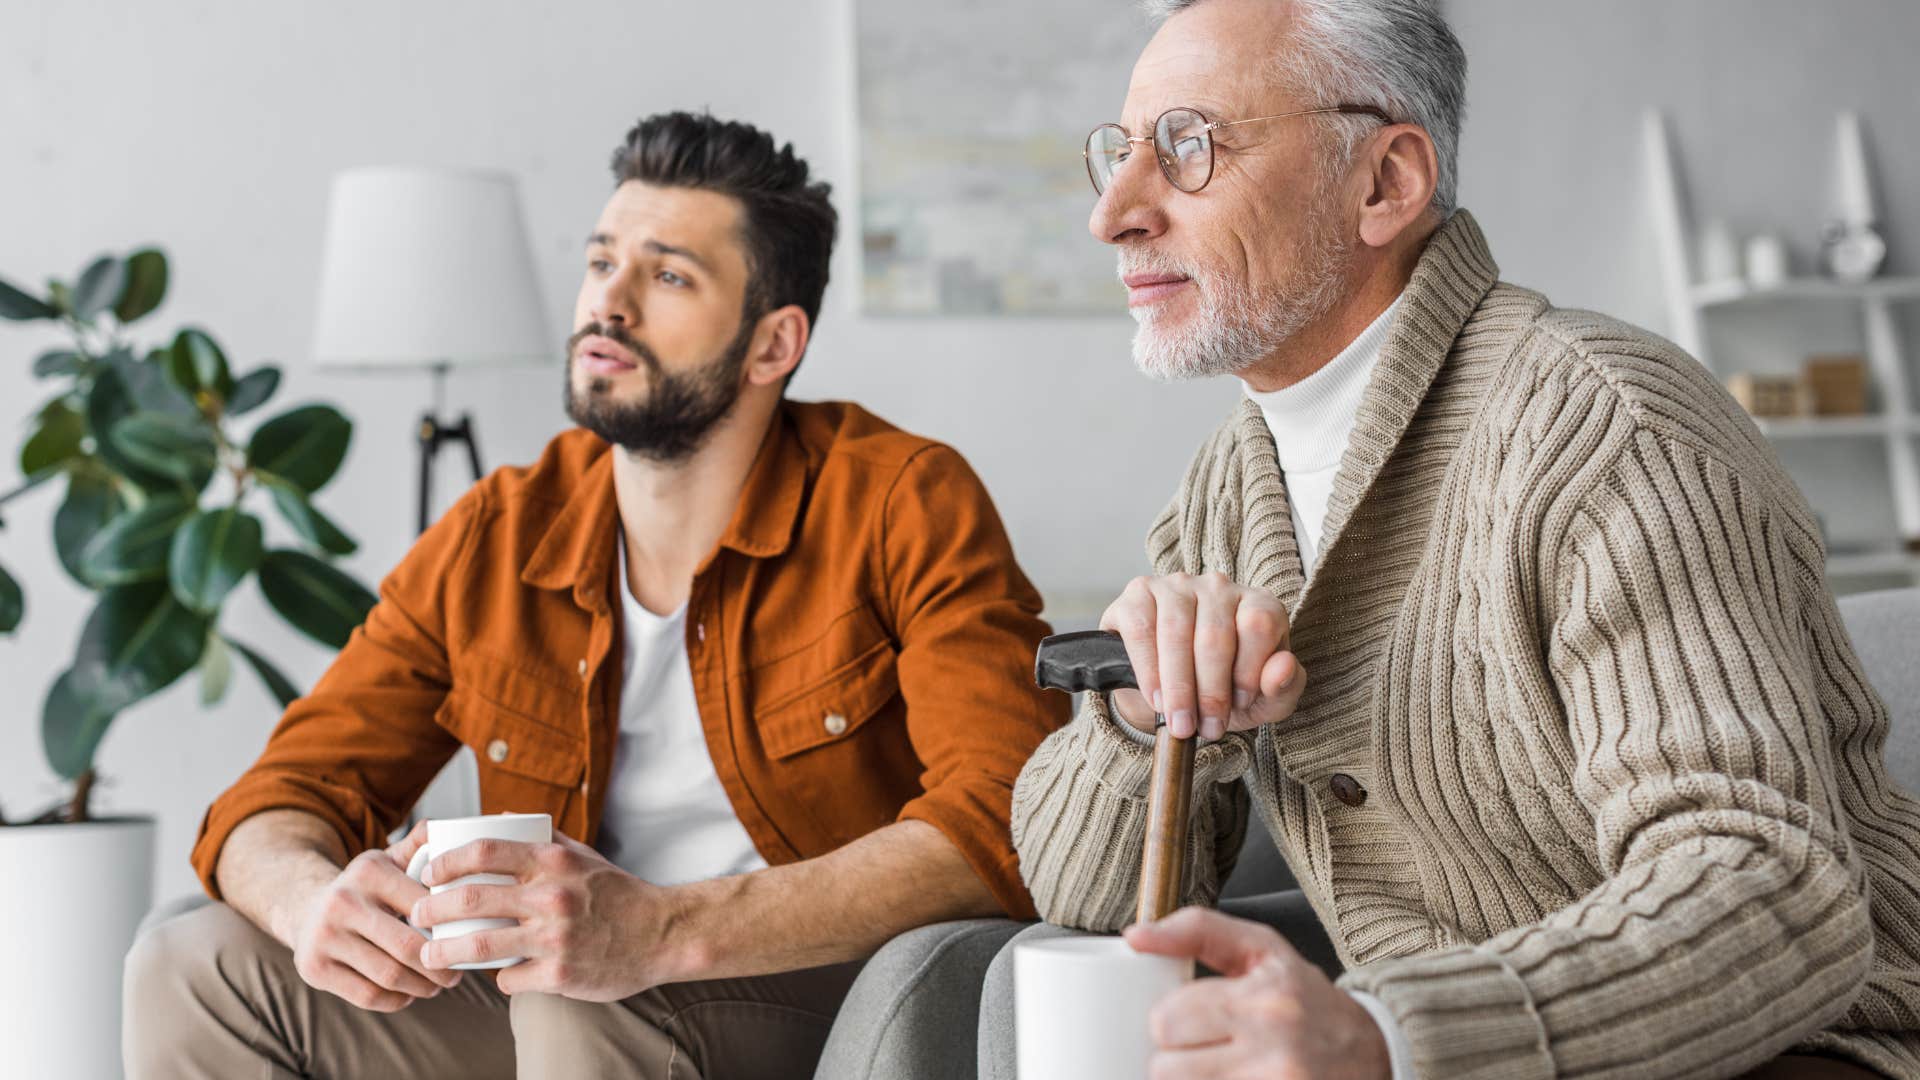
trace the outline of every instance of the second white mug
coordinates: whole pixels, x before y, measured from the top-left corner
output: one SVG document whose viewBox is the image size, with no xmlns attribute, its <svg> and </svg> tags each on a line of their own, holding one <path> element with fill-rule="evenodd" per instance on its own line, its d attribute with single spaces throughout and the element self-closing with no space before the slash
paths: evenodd
<svg viewBox="0 0 1920 1080">
<path fill-rule="evenodd" d="M 1015 945 L 1014 955 L 1016 1051 L 1018 1080 L 1145 1080 L 1152 1049 L 1147 1019 L 1155 1003 L 1193 978 L 1192 961 L 1138 953 L 1119 937 L 1067 937 Z"/>
</svg>

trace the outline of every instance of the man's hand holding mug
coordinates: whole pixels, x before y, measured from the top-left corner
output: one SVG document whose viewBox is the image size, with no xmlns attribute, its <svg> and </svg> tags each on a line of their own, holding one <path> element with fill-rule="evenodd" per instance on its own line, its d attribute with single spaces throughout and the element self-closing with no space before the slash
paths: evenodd
<svg viewBox="0 0 1920 1080">
<path fill-rule="evenodd" d="M 415 942 L 417 963 L 440 976 L 451 968 L 500 968 L 496 986 L 504 993 L 543 992 L 589 1001 L 617 1001 L 657 985 L 697 975 L 701 964 L 676 945 L 675 927 L 686 915 L 672 890 L 656 886 L 618 868 L 594 850 L 562 834 L 540 842 L 494 836 L 441 844 L 413 857 L 412 871 L 433 891 L 417 898 L 409 913 L 414 924 L 433 933 L 431 942 Z"/>
<path fill-rule="evenodd" d="M 428 892 L 403 869 L 427 840 L 427 822 L 422 822 L 390 848 L 365 851 L 350 861 L 303 909 L 292 943 L 297 971 L 309 985 L 342 998 L 363 1009 L 392 1013 L 459 983 L 460 972 L 428 968 L 421 956 L 422 934 L 405 921 L 405 915 Z"/>
</svg>

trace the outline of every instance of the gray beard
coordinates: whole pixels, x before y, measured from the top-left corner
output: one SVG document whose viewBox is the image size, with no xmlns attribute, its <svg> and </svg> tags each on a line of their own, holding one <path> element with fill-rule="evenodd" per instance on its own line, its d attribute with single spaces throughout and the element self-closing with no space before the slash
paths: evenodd
<svg viewBox="0 0 1920 1080">
<path fill-rule="evenodd" d="M 1200 298 L 1200 310 L 1182 327 L 1161 326 L 1152 308 L 1134 309 L 1137 328 L 1131 352 L 1138 370 L 1157 381 L 1177 381 L 1237 373 L 1275 353 L 1292 337 L 1328 313 L 1340 301 L 1352 240 L 1341 233 L 1331 207 L 1324 202 L 1307 218 L 1305 235 L 1292 261 L 1294 272 L 1278 286 L 1257 292 L 1221 274 L 1191 274 Z"/>
</svg>

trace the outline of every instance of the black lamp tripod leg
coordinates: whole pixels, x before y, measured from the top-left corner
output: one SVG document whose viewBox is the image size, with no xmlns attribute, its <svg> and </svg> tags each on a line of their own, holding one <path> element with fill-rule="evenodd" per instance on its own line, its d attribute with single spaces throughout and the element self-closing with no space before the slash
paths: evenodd
<svg viewBox="0 0 1920 1080">
<path fill-rule="evenodd" d="M 417 533 L 424 533 L 429 525 L 432 494 L 433 461 L 437 454 L 441 439 L 441 430 L 436 417 L 432 414 L 424 414 L 421 419 L 417 433 L 418 461 L 418 480 Z"/>
<path fill-rule="evenodd" d="M 477 436 L 471 416 L 463 413 L 460 423 L 460 436 L 466 447 L 474 481 L 478 482 L 484 475 L 477 447 Z"/>
<path fill-rule="evenodd" d="M 417 434 L 419 465 L 417 532 L 423 534 L 431 523 L 433 476 L 433 464 L 442 445 L 451 442 L 464 443 L 474 482 L 479 481 L 484 476 L 471 415 L 463 414 L 457 424 L 442 424 L 435 413 L 422 415 Z"/>
</svg>

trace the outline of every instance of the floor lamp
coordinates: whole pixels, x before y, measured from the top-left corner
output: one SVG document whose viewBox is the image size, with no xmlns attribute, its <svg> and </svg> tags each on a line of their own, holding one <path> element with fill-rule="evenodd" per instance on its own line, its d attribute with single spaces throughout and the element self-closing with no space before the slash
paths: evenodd
<svg viewBox="0 0 1920 1080">
<path fill-rule="evenodd" d="M 505 173 L 471 170 L 384 167 L 353 169 L 337 174 L 332 182 L 318 296 L 313 355 L 320 367 L 365 372 L 425 370 L 431 378 L 431 406 L 421 417 L 414 435 L 418 451 L 417 530 L 424 532 L 432 517 L 433 465 L 443 446 L 463 444 L 475 481 L 481 477 L 481 463 L 472 416 L 445 417 L 445 382 L 455 367 L 552 362 L 562 347 L 549 337 L 514 178 Z"/>
<path fill-rule="evenodd" d="M 322 262 L 313 355 L 320 367 L 355 371 L 427 371 L 431 380 L 431 403 L 415 430 L 418 455 L 417 529 L 423 533 L 431 521 L 433 464 L 444 445 L 463 444 L 475 481 L 482 470 L 474 423 L 467 413 L 452 421 L 445 418 L 445 381 L 455 367 L 529 363 L 556 364 L 564 345 L 549 337 L 514 179 L 504 173 L 420 168 L 362 168 L 336 174 L 332 184 Z M 477 770 L 469 753 L 456 755 L 412 808 L 407 825 L 420 818 L 463 816 L 481 812 Z"/>
</svg>

